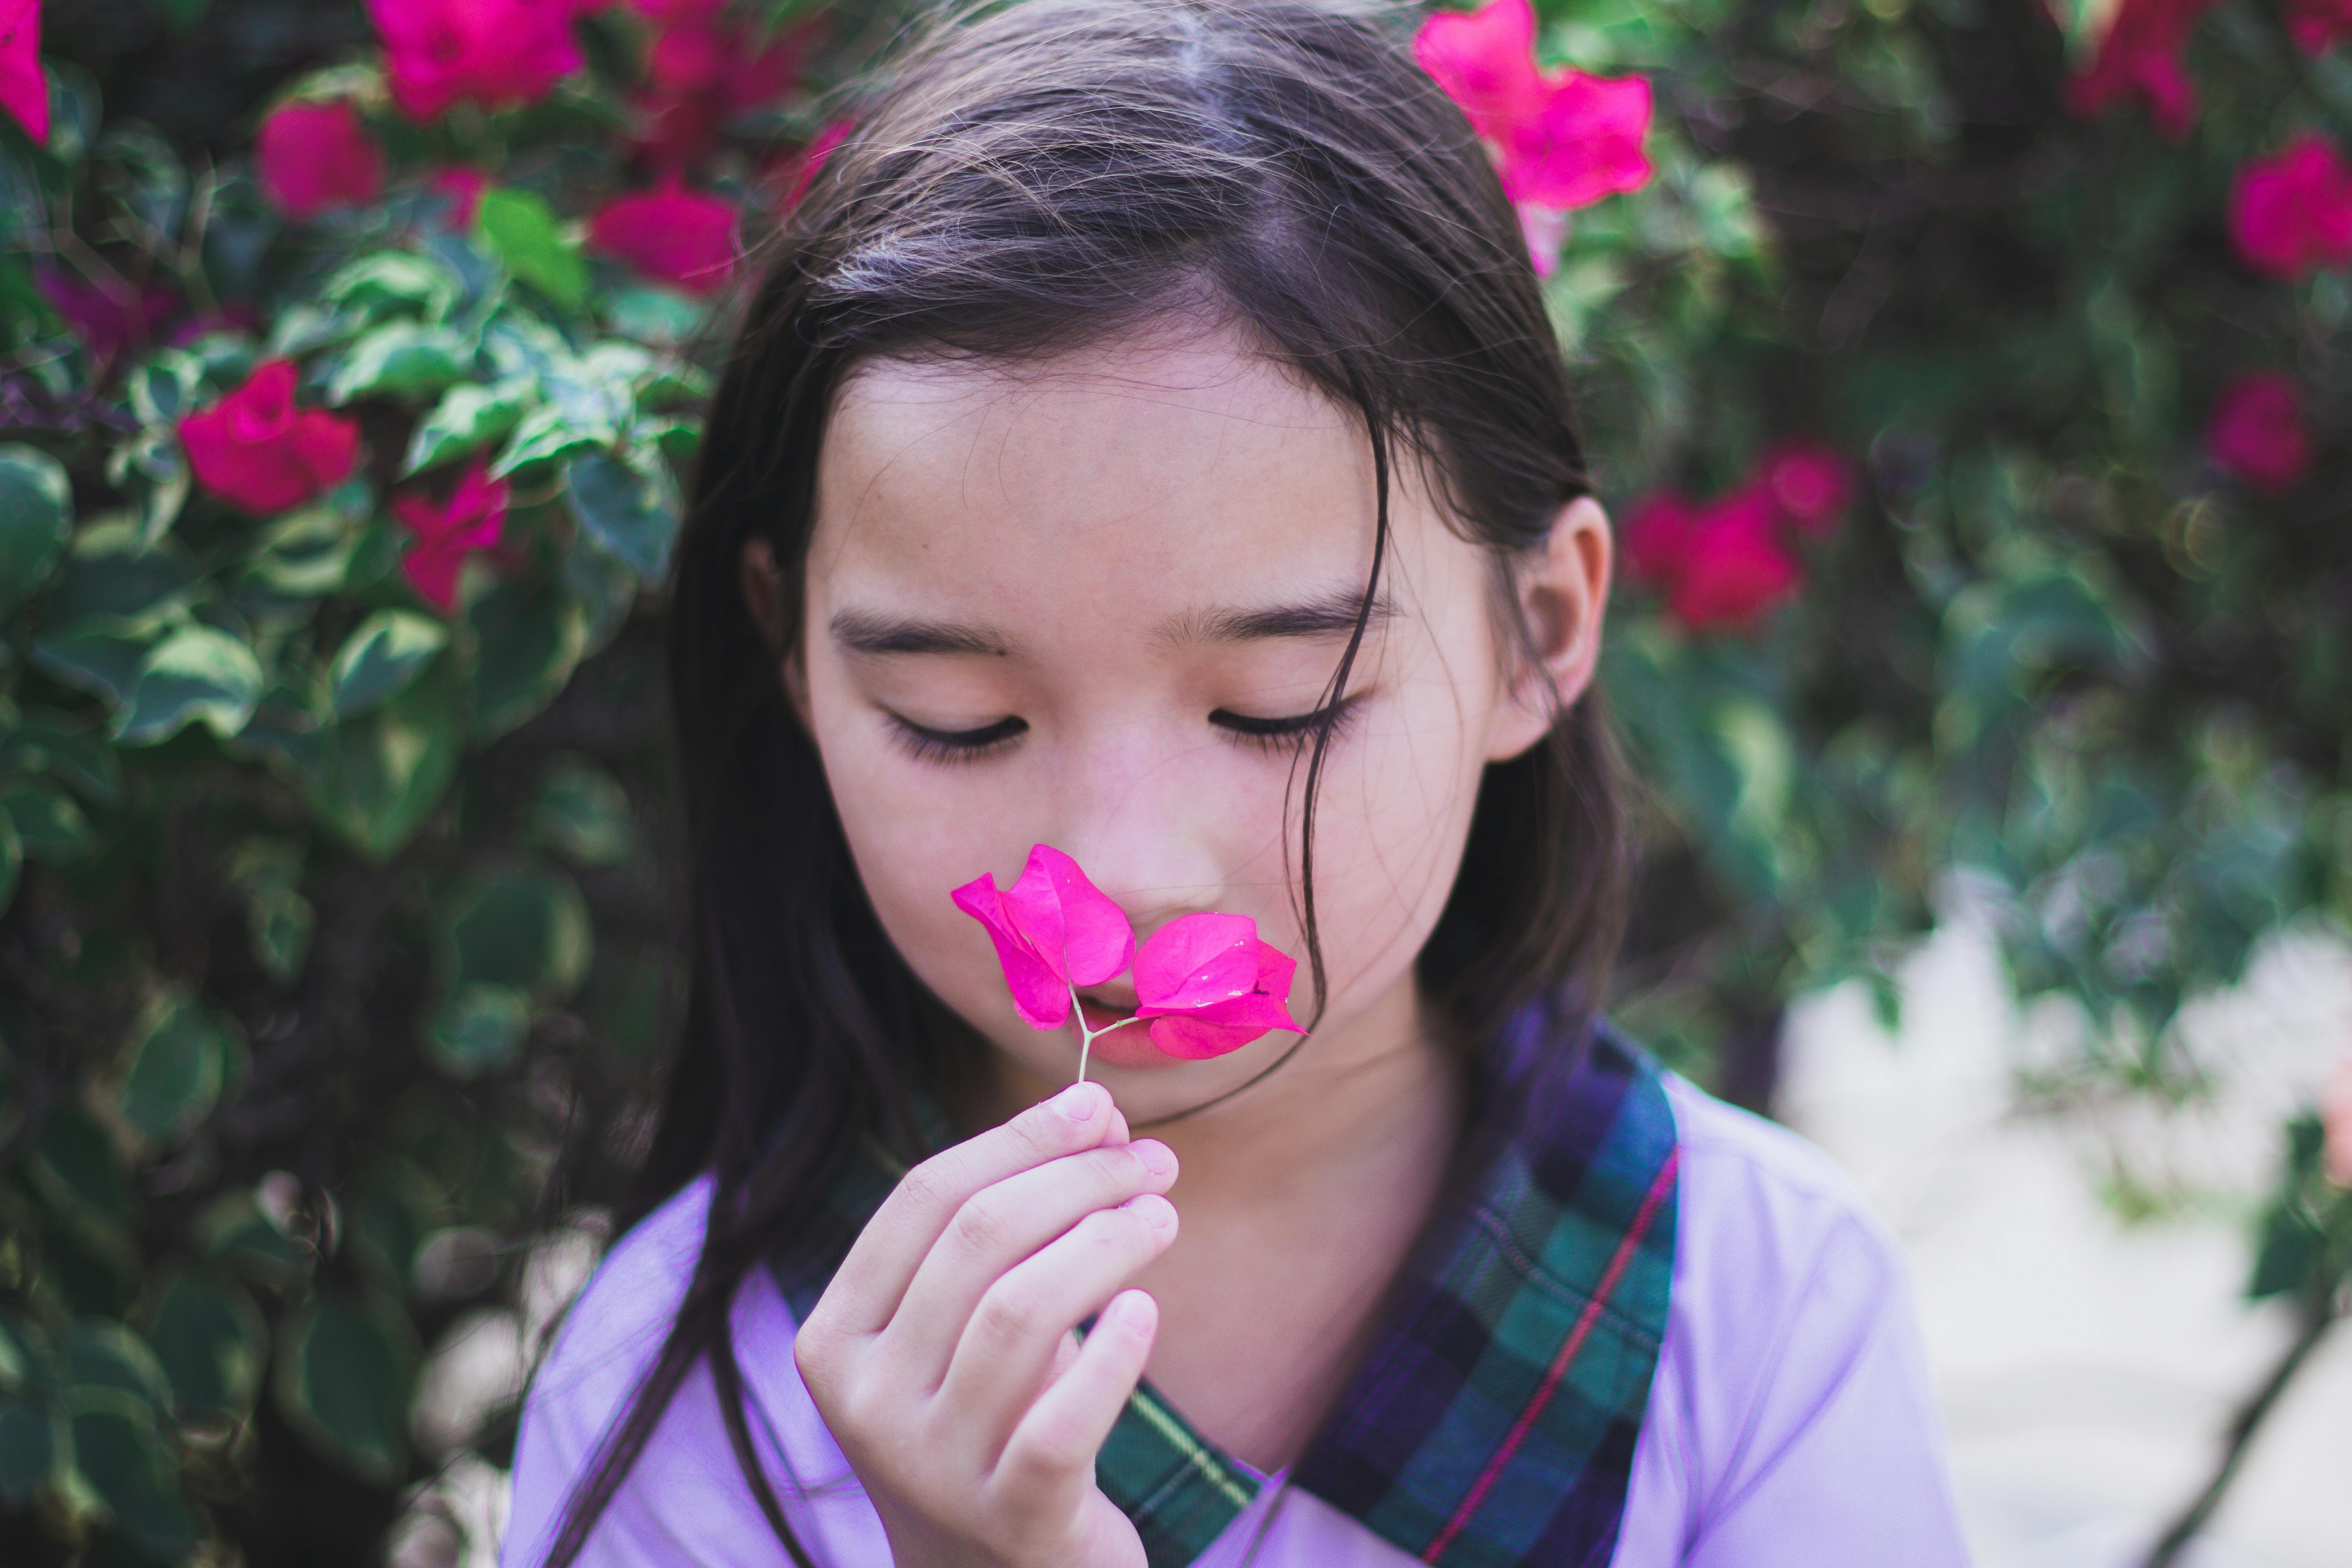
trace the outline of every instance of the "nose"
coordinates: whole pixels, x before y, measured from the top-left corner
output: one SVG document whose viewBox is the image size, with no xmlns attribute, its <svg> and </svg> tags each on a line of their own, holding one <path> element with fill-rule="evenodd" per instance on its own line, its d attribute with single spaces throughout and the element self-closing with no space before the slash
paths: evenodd
<svg viewBox="0 0 2352 1568">
<path fill-rule="evenodd" d="M 1054 842 L 1078 861 L 1095 884 L 1121 906 L 1142 937 L 1183 913 L 1229 907 L 1230 879 L 1236 868 L 1233 802 L 1201 764 L 1197 745 L 1164 720 L 1144 716 L 1093 727 L 1090 733 L 1075 736 L 1056 763 L 1057 819 L 1066 837 Z"/>
</svg>

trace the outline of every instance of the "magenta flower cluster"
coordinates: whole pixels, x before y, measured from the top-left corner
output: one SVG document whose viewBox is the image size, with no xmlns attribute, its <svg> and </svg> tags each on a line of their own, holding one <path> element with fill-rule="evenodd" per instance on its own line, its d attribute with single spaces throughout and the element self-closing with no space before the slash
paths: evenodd
<svg viewBox="0 0 2352 1568">
<path fill-rule="evenodd" d="M 1132 967 L 1138 1004 L 1132 1018 L 1147 1021 L 1153 1045 L 1172 1057 L 1199 1060 L 1230 1053 L 1272 1031 L 1304 1033 L 1286 1007 L 1297 963 L 1258 936 L 1254 919 L 1213 911 L 1186 914 L 1162 926 L 1139 947 L 1125 911 L 1094 885 L 1073 858 L 1042 843 L 1033 847 L 1022 874 L 1011 887 L 1000 888 L 987 872 L 950 892 L 955 905 L 982 923 L 993 943 L 1017 1013 L 1032 1028 L 1062 1028 L 1076 1007 L 1076 988 L 1105 984 Z"/>
</svg>

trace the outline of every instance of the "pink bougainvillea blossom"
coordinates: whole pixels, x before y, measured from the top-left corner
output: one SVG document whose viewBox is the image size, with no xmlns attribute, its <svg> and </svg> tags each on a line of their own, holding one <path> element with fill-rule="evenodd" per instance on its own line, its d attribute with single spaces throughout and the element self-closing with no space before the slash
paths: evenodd
<svg viewBox="0 0 2352 1568">
<path fill-rule="evenodd" d="M 2215 0 L 2123 0 L 2086 68 L 2069 83 L 2068 100 L 2076 114 L 2094 117 L 2130 96 L 2142 100 L 2159 132 L 2174 141 L 2184 139 L 2195 121 L 2196 93 L 2183 65 L 2183 52 L 2200 16 Z"/>
<path fill-rule="evenodd" d="M 40 0 L 0 0 L 0 107 L 15 117 L 36 143 L 47 143 L 50 121 L 48 89 L 39 58 Z"/>
<path fill-rule="evenodd" d="M 2268 493 L 2280 493 L 2293 488 L 2308 473 L 2312 461 L 2312 445 L 2305 421 L 2302 395 L 2293 378 L 2276 372 L 2254 372 L 2233 378 L 2219 393 L 2204 435 L 2208 450 L 2217 466 L 2254 489 Z"/>
<path fill-rule="evenodd" d="M 1692 531 L 1702 511 L 1697 503 L 1680 491 L 1668 490 L 1648 498 L 1633 510 L 1623 530 L 1622 552 L 1630 572 L 1637 580 L 1664 588 L 1675 581 L 1688 554 Z"/>
<path fill-rule="evenodd" d="M 1782 538 L 1783 519 L 1769 494 L 1759 487 L 1748 489 L 1705 510 L 1692 528 L 1682 565 L 1669 590 L 1667 605 L 1674 616 L 1693 630 L 1743 629 L 1795 592 L 1801 571 Z"/>
<path fill-rule="evenodd" d="M 789 90 L 802 69 L 814 33 L 807 24 L 761 42 L 752 27 L 721 25 L 711 16 L 699 14 L 669 23 L 656 39 L 647 56 L 647 84 L 635 103 L 640 122 L 634 144 L 656 168 L 673 172 L 700 159 L 716 148 L 724 127 L 739 115 L 774 102 Z"/>
<path fill-rule="evenodd" d="M 383 192 L 382 159 L 376 144 L 349 102 L 296 102 L 287 103 L 272 112 L 261 126 L 257 145 L 257 173 L 265 193 L 288 216 L 300 222 L 333 207 L 360 205 L 373 201 Z"/>
<path fill-rule="evenodd" d="M 1304 1032 L 1288 1012 L 1287 1001 L 1296 970 L 1296 962 L 1258 938 L 1255 920 L 1243 916 L 1204 911 L 1183 916 L 1157 930 L 1135 956 L 1136 1017 L 1149 1019 L 1152 1043 L 1169 1055 L 1190 1059 L 1210 1058 L 1238 1049 L 1271 1031 Z"/>
<path fill-rule="evenodd" d="M 1412 41 L 1415 58 L 1464 111 L 1496 159 L 1505 191 L 1520 208 L 1538 270 L 1551 270 L 1565 226 L 1563 215 L 1647 184 L 1654 171 L 1643 150 L 1652 113 L 1652 87 L 1643 78 L 1604 79 L 1563 67 L 1546 72 L 1535 61 L 1535 17 L 1528 0 L 1494 0 L 1475 11 L 1439 13 L 1425 19 Z"/>
<path fill-rule="evenodd" d="M 1833 529 L 1852 501 L 1855 484 L 1852 462 L 1833 449 L 1811 441 L 1794 440 L 1780 444 L 1767 452 L 1758 467 L 1762 481 L 1782 516 L 1801 534 L 1817 537 Z"/>
<path fill-rule="evenodd" d="M 722 199 L 687 190 L 674 175 L 655 190 L 617 198 L 598 210 L 591 219 L 589 243 L 593 248 L 617 257 L 646 275 L 678 285 L 695 292 L 709 293 L 724 286 L 732 275 L 738 254 L 736 209 Z"/>
<path fill-rule="evenodd" d="M 809 143 L 779 168 L 779 175 L 789 173 L 790 182 L 780 204 L 786 211 L 798 204 L 833 153 L 847 138 L 855 127 L 854 120 L 845 117 L 834 120 L 822 127 Z"/>
<path fill-rule="evenodd" d="M 474 225 L 482 195 L 491 184 L 488 175 L 478 169 L 462 165 L 445 168 L 433 178 L 429 189 L 446 202 L 446 222 L 450 229 L 461 233 L 470 231 Z"/>
<path fill-rule="evenodd" d="M 36 270 L 35 282 L 45 299 L 73 331 L 100 374 L 125 353 L 147 345 L 178 307 L 179 298 L 172 289 L 155 286 L 137 289 L 120 280 L 104 284 L 84 281 L 61 272 L 44 268 Z"/>
<path fill-rule="evenodd" d="M 210 407 L 181 418 L 177 428 L 196 481 L 207 490 L 251 512 L 267 515 L 289 509 L 340 483 L 351 471 L 358 451 L 359 426 L 355 419 L 297 406 L 298 372 L 291 360 L 273 359 L 257 365 L 247 381 Z"/>
<path fill-rule="evenodd" d="M 425 495 L 413 492 L 393 498 L 390 510 L 415 539 L 403 557 L 404 572 L 420 596 L 446 615 L 455 606 L 457 583 L 466 560 L 475 552 L 488 551 L 499 544 L 507 513 L 509 488 L 505 480 L 489 479 L 485 463 L 478 458 L 464 472 L 448 500 L 437 503 Z"/>
<path fill-rule="evenodd" d="M 2312 55 L 2323 54 L 2337 41 L 2352 34 L 2352 0 L 2287 0 L 2284 6 L 2284 21 L 2286 30 L 2301 48 Z"/>
<path fill-rule="evenodd" d="M 2352 1188 L 2352 1050 L 2340 1057 L 2322 1091 L 2320 1112 L 2323 1129 L 2323 1172 L 2328 1181 L 2338 1187 Z"/>
<path fill-rule="evenodd" d="M 2295 279 L 2316 268 L 2340 266 L 2352 261 L 2352 167 L 2323 135 L 2305 132 L 2273 157 L 2251 159 L 2239 170 L 2231 193 L 2229 216 L 2231 237 L 2242 258 L 2251 269 L 2275 277 Z"/>
<path fill-rule="evenodd" d="M 585 62 L 571 27 L 574 17 L 588 7 L 569 0 L 368 0 L 368 9 L 383 39 L 391 94 L 402 112 L 418 122 L 433 120 L 461 100 L 472 100 L 488 110 L 515 107 L 543 99 L 562 79 L 582 69 Z"/>
<path fill-rule="evenodd" d="M 1034 845 L 1021 875 L 1010 888 L 999 889 L 989 873 L 951 890 L 953 903 L 983 924 L 993 944 L 1017 1013 L 1034 1029 L 1057 1029 L 1068 1019 L 1073 1005 L 1072 987 L 1102 984 L 1124 971 L 1136 955 L 1132 926 L 1117 904 L 1095 887 L 1073 858 L 1048 845 Z"/>
</svg>

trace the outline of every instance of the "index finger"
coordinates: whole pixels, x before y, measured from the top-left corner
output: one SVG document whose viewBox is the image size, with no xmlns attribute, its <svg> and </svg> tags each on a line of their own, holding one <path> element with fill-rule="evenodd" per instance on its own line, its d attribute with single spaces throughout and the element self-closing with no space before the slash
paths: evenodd
<svg viewBox="0 0 2352 1568">
<path fill-rule="evenodd" d="M 959 1209 L 973 1194 L 1010 1176 L 1066 1155 L 1126 1140 L 1127 1125 L 1102 1085 L 1089 1081 L 1077 1083 L 1005 1122 L 926 1160 L 908 1172 L 860 1234 L 813 1312 L 810 1326 L 844 1333 L 874 1333 L 888 1324 L 918 1268 Z"/>
</svg>

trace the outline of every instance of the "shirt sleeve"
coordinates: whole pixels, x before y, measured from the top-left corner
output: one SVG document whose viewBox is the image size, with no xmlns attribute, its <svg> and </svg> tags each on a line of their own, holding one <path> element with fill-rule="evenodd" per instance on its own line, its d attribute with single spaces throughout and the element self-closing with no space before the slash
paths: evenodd
<svg viewBox="0 0 2352 1568">
<path fill-rule="evenodd" d="M 559 1530 L 572 1492 L 657 1355 L 700 1250 L 708 1181 L 691 1186 L 623 1238 L 574 1303 L 526 1398 L 513 1468 L 510 1508 L 499 1568 L 540 1568 Z M 772 1568 L 787 1559 L 732 1451 L 708 1364 L 690 1373 L 574 1561 L 582 1568 Z M 764 1271 L 754 1271 L 734 1305 L 734 1331 L 754 1450 L 803 1550 L 823 1568 L 841 1568 L 890 1561 L 878 1521 L 817 1415 L 792 1360 L 793 1328 L 788 1309 Z"/>
<path fill-rule="evenodd" d="M 1946 1470 L 1939 1418 L 1900 1252 L 1834 1164 L 1795 1135 L 1670 1079 L 1683 1157 L 1672 1309 L 1637 1450 L 1615 1568 L 1961 1568 L 1969 1562 Z"/>
</svg>

